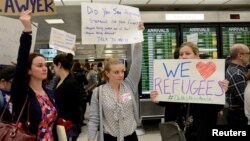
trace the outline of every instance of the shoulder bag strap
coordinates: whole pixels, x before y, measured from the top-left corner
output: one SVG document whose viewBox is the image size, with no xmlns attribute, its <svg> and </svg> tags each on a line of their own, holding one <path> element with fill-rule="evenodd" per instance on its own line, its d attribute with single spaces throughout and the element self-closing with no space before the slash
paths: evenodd
<svg viewBox="0 0 250 141">
<path fill-rule="evenodd" d="M 16 125 L 18 125 L 18 123 L 23 113 L 23 112 L 28 100 L 28 96 L 26 96 L 26 98 L 22 108 L 19 114 L 18 118 L 16 122 Z M 28 111 L 28 115 L 27 119 L 29 119 L 29 108 Z M 28 107 L 29 107 L 29 106 L 28 105 Z"/>
<path fill-rule="evenodd" d="M 186 132 L 186 129 L 189 123 L 187 122 L 189 122 L 188 119 L 190 114 L 190 110 L 191 106 L 189 102 L 187 105 L 187 111 L 184 124 L 184 132 Z"/>
</svg>

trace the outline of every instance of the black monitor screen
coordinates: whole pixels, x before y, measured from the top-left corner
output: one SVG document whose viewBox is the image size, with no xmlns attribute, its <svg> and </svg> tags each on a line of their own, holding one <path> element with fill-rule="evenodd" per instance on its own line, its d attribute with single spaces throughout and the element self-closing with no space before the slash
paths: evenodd
<svg viewBox="0 0 250 141">
<path fill-rule="evenodd" d="M 217 28 L 215 27 L 183 27 L 182 30 L 182 36 L 183 42 L 190 41 L 196 43 L 198 47 L 201 54 L 207 54 L 212 58 L 218 58 L 218 53 L 217 48 L 218 44 L 217 37 L 218 39 Z"/>
<path fill-rule="evenodd" d="M 230 48 L 233 44 L 237 43 L 241 43 L 246 45 L 250 47 L 250 27 L 243 27 L 245 26 L 239 27 L 233 26 L 227 27 L 223 26 L 222 29 L 222 40 L 223 52 L 223 56 L 229 56 L 230 54 Z"/>
<path fill-rule="evenodd" d="M 144 29 L 143 55 L 142 69 L 141 86 L 142 95 L 148 95 L 153 88 L 153 60 L 156 59 L 164 59 L 173 58 L 173 53 L 177 43 L 176 38 L 177 40 L 177 29 L 173 27 L 174 28 L 168 27 L 147 27 L 147 25 L 145 31 Z"/>
</svg>

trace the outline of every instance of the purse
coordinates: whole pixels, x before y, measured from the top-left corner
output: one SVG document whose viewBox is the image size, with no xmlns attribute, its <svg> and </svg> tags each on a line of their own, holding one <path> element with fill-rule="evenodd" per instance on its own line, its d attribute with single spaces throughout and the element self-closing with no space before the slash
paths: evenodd
<svg viewBox="0 0 250 141">
<path fill-rule="evenodd" d="M 24 109 L 27 104 L 28 98 L 28 96 L 27 96 L 23 106 L 16 122 L 17 123 L 12 123 L 4 122 L 3 123 L 2 118 L 7 108 L 7 105 L 9 105 L 9 101 L 6 105 L 5 108 L 2 113 L 0 119 L 0 141 L 36 141 L 36 136 L 30 133 L 19 127 L 18 126 L 19 121 L 21 116 L 22 116 Z M 30 104 L 28 104 L 28 110 L 27 123 L 29 123 L 29 110 Z"/>
<path fill-rule="evenodd" d="M 173 121 L 166 122 L 164 123 L 160 123 L 159 126 L 160 132 L 162 139 L 162 141 L 186 141 L 186 135 L 185 137 L 186 129 L 187 127 L 191 125 L 193 121 L 191 121 L 192 117 L 191 119 L 187 118 L 190 117 L 190 104 L 188 104 L 187 109 L 186 118 L 184 122 L 184 131 L 180 128 L 177 122 Z"/>
<path fill-rule="evenodd" d="M 160 132 L 162 139 L 162 141 L 186 141 L 185 134 L 185 132 L 179 127 L 178 123 L 177 123 L 174 121 L 168 121 L 170 122 L 161 123 L 159 124 Z"/>
</svg>

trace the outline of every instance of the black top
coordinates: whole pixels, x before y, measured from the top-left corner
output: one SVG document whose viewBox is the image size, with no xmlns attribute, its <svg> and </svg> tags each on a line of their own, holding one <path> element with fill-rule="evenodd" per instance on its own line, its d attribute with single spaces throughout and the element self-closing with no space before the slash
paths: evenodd
<svg viewBox="0 0 250 141">
<path fill-rule="evenodd" d="M 76 124 L 80 124 L 81 123 L 80 110 L 80 99 L 81 93 L 80 87 L 78 83 L 70 73 L 69 74 L 64 80 L 60 86 L 56 88 L 55 93 L 55 100 L 59 110 L 59 117 L 60 117 L 66 120 L 69 120 Z"/>
</svg>

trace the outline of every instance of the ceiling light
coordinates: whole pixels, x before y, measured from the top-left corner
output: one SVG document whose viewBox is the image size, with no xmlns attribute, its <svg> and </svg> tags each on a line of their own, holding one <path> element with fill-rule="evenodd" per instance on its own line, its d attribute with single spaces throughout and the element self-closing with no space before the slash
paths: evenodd
<svg viewBox="0 0 250 141">
<path fill-rule="evenodd" d="M 45 19 L 45 21 L 49 24 L 63 24 L 64 23 L 63 19 Z"/>
<path fill-rule="evenodd" d="M 165 17 L 166 21 L 167 21 L 176 20 L 174 21 L 179 20 L 204 20 L 204 14 L 165 14 Z"/>
<path fill-rule="evenodd" d="M 113 53 L 113 51 L 111 50 L 105 50 L 105 53 Z"/>
</svg>

